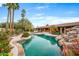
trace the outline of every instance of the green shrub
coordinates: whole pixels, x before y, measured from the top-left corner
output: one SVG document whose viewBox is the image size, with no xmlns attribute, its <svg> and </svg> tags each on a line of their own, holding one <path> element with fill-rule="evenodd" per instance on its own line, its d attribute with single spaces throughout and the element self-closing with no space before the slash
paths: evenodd
<svg viewBox="0 0 79 59">
<path fill-rule="evenodd" d="M 17 35 L 23 32 L 21 29 L 16 29 L 15 31 L 15 35 L 16 33 Z"/>
<path fill-rule="evenodd" d="M 0 53 L 9 53 L 11 49 L 11 45 L 10 47 L 9 43 L 10 42 L 8 33 L 4 32 L 0 32 Z"/>
<path fill-rule="evenodd" d="M 7 53 L 0 53 L 0 56 L 9 56 L 9 54 Z"/>
<path fill-rule="evenodd" d="M 23 37 L 28 37 L 29 35 L 29 33 L 27 32 L 23 32 L 22 38 Z"/>
<path fill-rule="evenodd" d="M 9 38 L 9 37 L 8 33 L 4 32 L 0 32 L 0 40 L 5 40 Z"/>
<path fill-rule="evenodd" d="M 60 32 L 55 32 L 52 34 L 59 35 L 60 35 Z"/>
<path fill-rule="evenodd" d="M 13 56 L 13 54 L 9 53 L 0 53 L 0 56 Z"/>
</svg>

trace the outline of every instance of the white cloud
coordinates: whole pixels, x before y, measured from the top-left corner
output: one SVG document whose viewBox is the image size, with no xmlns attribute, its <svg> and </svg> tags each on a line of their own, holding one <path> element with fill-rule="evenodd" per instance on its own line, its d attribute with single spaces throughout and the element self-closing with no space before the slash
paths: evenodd
<svg viewBox="0 0 79 59">
<path fill-rule="evenodd" d="M 39 6 L 30 8 L 27 9 L 28 12 L 32 10 L 39 10 L 47 8 L 49 8 L 49 6 L 47 5 L 43 6 Z"/>
<path fill-rule="evenodd" d="M 43 9 L 48 8 L 50 7 L 46 5 L 47 6 L 39 6 L 34 9 L 40 10 Z"/>
<path fill-rule="evenodd" d="M 29 18 L 33 21 L 36 21 L 33 23 L 35 27 L 40 26 L 45 26 L 47 24 L 52 25 L 57 24 L 68 23 L 75 22 L 79 22 L 79 17 L 60 17 L 48 16 L 42 16 L 38 17 L 33 17 Z"/>
<path fill-rule="evenodd" d="M 43 13 L 39 13 L 32 16 L 33 17 L 37 17 L 44 16 L 44 14 Z"/>
<path fill-rule="evenodd" d="M 7 19 L 7 18 L 6 16 L 1 19 L 5 20 Z"/>
<path fill-rule="evenodd" d="M 34 16 L 36 17 L 32 17 L 29 19 L 36 20 L 44 19 L 44 17 L 43 16 L 39 17 L 38 17 Z"/>
<path fill-rule="evenodd" d="M 75 22 L 79 22 L 79 17 L 72 17 L 64 18 L 56 17 L 58 18 L 54 18 L 50 19 L 50 24 L 57 24 L 68 23 Z M 47 21 L 49 21 L 48 18 Z"/>
<path fill-rule="evenodd" d="M 60 17 L 50 16 L 46 16 L 46 19 L 49 20 L 54 19 L 58 19 Z"/>
<path fill-rule="evenodd" d="M 40 7 L 35 7 L 38 9 L 46 8 L 43 6 L 38 6 Z"/>
<path fill-rule="evenodd" d="M 40 14 L 36 14 L 35 16 L 42 16 L 43 14 L 41 12 Z"/>
<path fill-rule="evenodd" d="M 0 2 L 0 7 L 2 7 L 2 4 Z"/>
<path fill-rule="evenodd" d="M 6 16 L 1 18 L 1 22 L 6 22 L 7 21 L 7 17 Z"/>
</svg>

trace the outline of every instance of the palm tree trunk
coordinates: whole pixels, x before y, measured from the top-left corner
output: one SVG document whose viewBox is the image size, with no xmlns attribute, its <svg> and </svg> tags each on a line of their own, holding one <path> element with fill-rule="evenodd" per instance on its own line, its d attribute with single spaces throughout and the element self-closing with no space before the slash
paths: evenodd
<svg viewBox="0 0 79 59">
<path fill-rule="evenodd" d="M 11 31 L 11 8 L 10 10 L 10 33 Z"/>
<path fill-rule="evenodd" d="M 8 13 L 6 25 L 6 29 L 8 30 L 9 26 L 9 20 L 10 14 L 10 10 L 8 8 Z"/>
<path fill-rule="evenodd" d="M 12 32 L 14 32 L 14 8 L 13 10 L 12 21 Z"/>
<path fill-rule="evenodd" d="M 10 9 L 10 31 L 12 34 L 13 30 L 13 9 Z"/>
</svg>

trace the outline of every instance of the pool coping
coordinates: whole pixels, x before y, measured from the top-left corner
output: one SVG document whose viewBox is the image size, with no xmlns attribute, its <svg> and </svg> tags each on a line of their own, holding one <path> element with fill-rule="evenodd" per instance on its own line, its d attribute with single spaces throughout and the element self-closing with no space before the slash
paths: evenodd
<svg viewBox="0 0 79 59">
<path fill-rule="evenodd" d="M 17 42 L 21 40 L 25 40 L 25 41 L 31 38 L 32 36 L 31 35 L 25 38 L 21 38 L 21 34 L 19 35 L 17 36 L 19 37 L 16 36 L 12 38 L 11 37 L 10 45 L 13 47 L 10 52 L 12 54 L 14 55 L 12 56 L 25 56 L 24 49 L 22 45 L 23 44 L 21 44 Z M 15 52 L 11 51 L 13 50 L 13 48 L 15 48 L 15 46 L 17 51 Z M 16 38 L 19 38 L 19 40 L 16 40 Z M 17 52 L 17 53 L 16 54 L 16 52 Z"/>
</svg>

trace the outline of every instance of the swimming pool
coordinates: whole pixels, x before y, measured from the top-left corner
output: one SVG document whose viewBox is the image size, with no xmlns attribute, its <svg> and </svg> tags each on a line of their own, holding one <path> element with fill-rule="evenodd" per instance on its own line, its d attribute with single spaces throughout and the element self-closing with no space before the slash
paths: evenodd
<svg viewBox="0 0 79 59">
<path fill-rule="evenodd" d="M 55 38 L 53 37 L 41 34 L 42 35 L 33 35 L 31 39 L 30 40 L 25 42 L 24 44 L 23 42 L 23 46 L 25 53 L 26 56 L 61 56 L 63 54 L 61 54 L 59 46 L 58 47 L 57 42 Z"/>
</svg>

